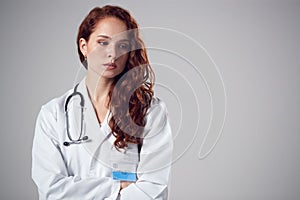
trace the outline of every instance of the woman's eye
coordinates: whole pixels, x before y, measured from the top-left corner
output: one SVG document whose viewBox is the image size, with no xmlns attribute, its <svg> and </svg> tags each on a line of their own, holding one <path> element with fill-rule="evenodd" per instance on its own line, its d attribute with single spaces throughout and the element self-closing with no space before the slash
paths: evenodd
<svg viewBox="0 0 300 200">
<path fill-rule="evenodd" d="M 98 42 L 101 46 L 105 46 L 108 45 L 108 42 L 106 41 L 100 41 Z"/>
<path fill-rule="evenodd" d="M 119 45 L 120 50 L 121 49 L 125 49 L 126 51 L 129 47 L 129 45 L 125 43 L 123 43 Z"/>
</svg>

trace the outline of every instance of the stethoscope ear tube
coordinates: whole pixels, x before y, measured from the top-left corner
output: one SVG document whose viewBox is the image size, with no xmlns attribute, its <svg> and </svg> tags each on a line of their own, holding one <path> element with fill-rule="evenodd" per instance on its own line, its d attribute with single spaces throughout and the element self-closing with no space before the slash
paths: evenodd
<svg viewBox="0 0 300 200">
<path fill-rule="evenodd" d="M 66 113 L 68 109 L 68 105 L 70 101 L 74 96 L 79 95 L 80 97 L 80 105 L 82 109 L 84 109 L 85 103 L 83 95 L 79 92 L 77 92 L 77 88 L 79 84 L 77 84 L 74 89 L 73 93 L 70 94 L 67 98 L 65 103 L 65 107 L 64 109 Z"/>
</svg>

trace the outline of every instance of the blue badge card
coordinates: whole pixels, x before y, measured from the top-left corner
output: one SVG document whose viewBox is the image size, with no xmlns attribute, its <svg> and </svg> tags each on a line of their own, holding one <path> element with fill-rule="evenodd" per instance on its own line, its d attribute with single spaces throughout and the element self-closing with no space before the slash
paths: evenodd
<svg viewBox="0 0 300 200">
<path fill-rule="evenodd" d="M 137 148 L 137 145 L 133 146 L 134 145 L 130 145 L 125 149 L 127 150 L 119 151 L 114 148 L 112 149 L 110 157 L 110 163 L 112 170 L 112 178 L 115 180 L 134 182 L 137 180 L 137 176 L 136 172 L 139 160 L 139 156 Z"/>
<path fill-rule="evenodd" d="M 131 182 L 135 182 L 137 180 L 136 173 L 129 172 L 113 171 L 112 174 L 113 179 L 115 180 L 126 181 Z"/>
</svg>

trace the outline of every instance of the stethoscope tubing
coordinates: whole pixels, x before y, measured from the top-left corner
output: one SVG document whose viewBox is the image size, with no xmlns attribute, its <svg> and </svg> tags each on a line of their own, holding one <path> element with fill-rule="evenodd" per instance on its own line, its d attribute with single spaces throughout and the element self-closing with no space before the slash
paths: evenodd
<svg viewBox="0 0 300 200">
<path fill-rule="evenodd" d="M 63 144 L 66 146 L 68 146 L 72 144 L 81 144 L 83 141 L 88 140 L 88 136 L 86 136 L 82 137 L 83 133 L 84 119 L 84 112 L 85 102 L 84 97 L 81 93 L 77 91 L 77 86 L 78 88 L 79 82 L 74 88 L 74 89 L 73 93 L 68 96 L 66 100 L 65 107 L 66 125 L 66 130 L 68 138 L 71 141 L 69 142 L 65 141 Z M 69 121 L 68 109 L 68 105 L 71 99 L 78 95 L 80 98 L 81 113 L 80 126 L 80 133 L 78 139 L 73 139 L 70 134 L 69 129 L 70 126 Z"/>
</svg>

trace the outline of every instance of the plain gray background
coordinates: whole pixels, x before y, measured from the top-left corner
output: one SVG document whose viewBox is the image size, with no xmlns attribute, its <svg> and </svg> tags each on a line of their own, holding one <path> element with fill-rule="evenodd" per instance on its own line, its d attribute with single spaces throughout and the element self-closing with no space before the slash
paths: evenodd
<svg viewBox="0 0 300 200">
<path fill-rule="evenodd" d="M 31 150 L 35 121 L 41 105 L 72 87 L 77 70 L 80 66 L 76 52 L 75 40 L 79 24 L 91 8 L 109 3 L 122 6 L 130 11 L 142 27 L 159 27 L 170 28 L 187 34 L 203 45 L 210 54 L 218 66 L 224 82 L 227 98 L 227 114 L 222 136 L 213 152 L 204 160 L 198 160 L 199 147 L 203 138 L 203 132 L 173 165 L 170 192 L 170 200 L 191 199 L 227 200 L 238 199 L 300 199 L 300 131 L 300 90 L 300 59 L 300 1 L 285 0 L 277 1 L 265 0 L 239 1 L 227 0 L 205 1 L 136 1 L 132 0 L 120 1 L 98 1 L 70 0 L 56 1 L 8 0 L 0 2 L 1 86 L 1 135 L 0 156 L 1 162 L 0 199 L 37 199 L 37 190 L 31 179 Z M 192 112 L 189 119 L 185 113 L 176 115 L 174 109 L 169 109 L 173 129 L 177 130 L 180 117 L 193 122 Z M 175 138 L 175 151 L 182 151 L 187 143 L 181 144 L 179 139 Z M 192 133 L 185 131 L 178 133 L 178 138 L 190 138 Z M 202 88 L 203 82 L 199 78 L 199 86 L 192 84 L 193 89 Z M 203 102 L 197 102 L 205 109 L 206 101 L 203 93 Z M 170 77 L 168 73 L 161 72 L 160 77 Z M 156 60 L 155 51 L 149 59 Z M 195 51 L 185 53 L 196 55 Z M 185 45 L 179 42 L 177 46 Z M 172 102 L 168 106 L 172 108 Z"/>
</svg>

